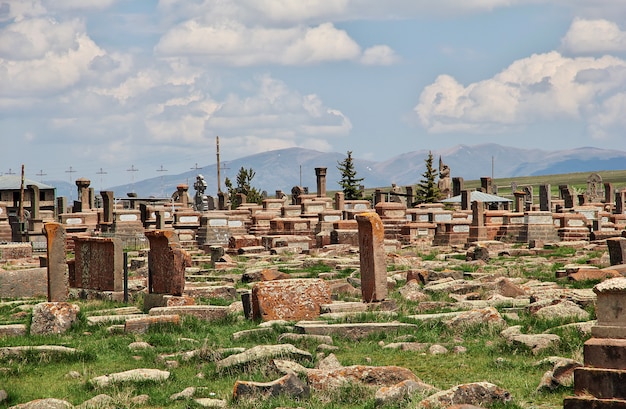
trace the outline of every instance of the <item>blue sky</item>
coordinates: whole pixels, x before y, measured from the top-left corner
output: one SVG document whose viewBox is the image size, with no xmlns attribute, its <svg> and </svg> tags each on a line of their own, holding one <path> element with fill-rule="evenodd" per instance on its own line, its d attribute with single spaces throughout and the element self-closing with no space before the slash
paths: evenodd
<svg viewBox="0 0 626 409">
<path fill-rule="evenodd" d="M 473 145 L 492 142 L 510 146 L 552 150 L 591 146 L 626 151 L 626 2 L 617 0 L 397 0 L 383 2 L 371 0 L 173 0 L 151 1 L 113 0 L 54 0 L 0 1 L 0 173 L 17 172 L 23 163 L 31 179 L 66 180 L 87 177 L 97 185 L 111 186 L 151 177 L 185 172 L 191 168 L 216 163 L 215 136 L 220 135 L 221 159 L 226 161 L 264 151 L 298 146 L 323 151 L 352 152 L 355 158 L 385 160 L 404 152 L 422 149 L 443 150 L 459 144 Z"/>
</svg>

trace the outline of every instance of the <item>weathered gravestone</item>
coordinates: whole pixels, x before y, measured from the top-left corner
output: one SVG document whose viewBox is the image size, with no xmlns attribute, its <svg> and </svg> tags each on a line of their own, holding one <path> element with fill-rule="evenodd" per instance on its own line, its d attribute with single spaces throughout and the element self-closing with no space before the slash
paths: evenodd
<svg viewBox="0 0 626 409">
<path fill-rule="evenodd" d="M 358 234 L 360 257 L 361 289 L 364 302 L 374 302 L 383 301 L 387 295 L 387 283 L 386 260 L 384 245 L 384 227 L 382 221 L 377 213 L 360 213 L 355 216 L 358 226 Z"/>
<path fill-rule="evenodd" d="M 124 287 L 123 276 L 124 267 L 123 262 L 123 249 L 121 240 L 117 238 L 81 237 L 74 237 L 75 251 L 75 264 L 74 273 L 70 278 L 70 284 L 72 287 L 90 290 L 122 292 Z"/>
<path fill-rule="evenodd" d="M 48 284 L 48 301 L 52 302 L 67 301 L 69 292 L 69 278 L 66 257 L 66 250 L 65 246 L 66 238 L 66 231 L 60 223 L 52 222 L 44 224 L 44 231 L 47 241 L 47 262 Z"/>
<path fill-rule="evenodd" d="M 185 268 L 191 266 L 191 258 L 188 252 L 181 247 L 179 241 L 178 237 L 174 231 L 164 230 L 155 230 L 145 232 L 150 244 L 149 258 L 149 292 L 157 294 L 167 294 L 177 296 L 182 296 L 185 282 Z"/>
<path fill-rule="evenodd" d="M 624 264 L 625 260 L 624 256 L 626 248 L 626 238 L 620 237 L 606 239 L 606 243 L 609 251 L 610 263 L 612 265 L 617 265 Z"/>
<path fill-rule="evenodd" d="M 287 279 L 257 283 L 253 286 L 251 296 L 252 318 L 266 320 L 304 320 L 319 317 L 321 305 L 331 303 L 331 293 L 329 285 L 322 279 Z"/>
</svg>

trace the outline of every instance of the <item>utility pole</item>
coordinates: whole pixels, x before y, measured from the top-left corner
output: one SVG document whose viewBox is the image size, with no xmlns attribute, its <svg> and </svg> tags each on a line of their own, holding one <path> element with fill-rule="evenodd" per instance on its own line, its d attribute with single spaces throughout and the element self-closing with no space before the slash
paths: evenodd
<svg viewBox="0 0 626 409">
<path fill-rule="evenodd" d="M 219 136 L 216 136 L 216 144 L 217 164 L 217 182 L 218 194 L 222 192 L 221 189 L 221 176 L 220 171 L 221 173 L 220 157 L 219 140 Z"/>
<path fill-rule="evenodd" d="M 131 172 L 131 189 L 134 194 L 134 173 L 138 171 L 138 169 L 133 166 L 135 165 L 131 165 L 131 168 L 127 169 L 127 172 Z"/>
<path fill-rule="evenodd" d="M 19 215 L 19 222 L 20 226 L 21 240 L 24 241 L 24 236 L 26 231 L 25 227 L 24 210 L 24 196 L 25 174 L 24 166 L 22 163 L 21 170 L 21 177 L 20 192 Z M 33 203 L 33 199 L 31 197 L 31 203 Z"/>
</svg>

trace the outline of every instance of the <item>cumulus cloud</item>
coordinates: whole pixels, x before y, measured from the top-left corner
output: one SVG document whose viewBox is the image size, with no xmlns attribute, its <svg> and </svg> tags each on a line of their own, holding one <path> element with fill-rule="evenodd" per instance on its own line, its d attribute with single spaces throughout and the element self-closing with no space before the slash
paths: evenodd
<svg viewBox="0 0 626 409">
<path fill-rule="evenodd" d="M 626 94 L 626 61 L 610 56 L 595 58 L 588 57 L 568 58 L 556 52 L 534 55 L 517 61 L 492 78 L 464 86 L 451 76 L 441 75 L 421 93 L 418 105 L 414 109 L 422 125 L 431 132 L 467 131 L 472 132 L 500 131 L 531 124 L 537 121 L 549 121 L 560 119 L 580 120 L 586 122 L 594 135 L 601 136 L 600 129 L 621 120 L 617 109 Z"/>
<path fill-rule="evenodd" d="M 561 46 L 564 51 L 576 54 L 599 54 L 617 52 L 626 52 L 626 31 L 621 30 L 619 26 L 614 22 L 602 19 L 591 20 L 576 18 L 573 21 L 568 31 L 561 41 Z"/>
<path fill-rule="evenodd" d="M 393 49 L 385 45 L 379 45 L 368 48 L 364 51 L 361 58 L 361 62 L 366 65 L 391 65 L 395 63 L 399 60 L 399 56 L 395 53 Z"/>
<path fill-rule="evenodd" d="M 204 26 L 195 20 L 190 20 L 172 29 L 163 36 L 155 48 L 156 53 L 163 56 L 188 55 L 198 55 L 223 64 L 230 64 L 239 66 L 259 64 L 303 65 L 328 61 L 349 60 L 357 58 L 360 54 L 360 47 L 345 31 L 337 29 L 330 23 L 325 23 L 316 27 L 268 28 L 249 28 L 237 21 L 227 21 L 216 25 Z"/>
</svg>

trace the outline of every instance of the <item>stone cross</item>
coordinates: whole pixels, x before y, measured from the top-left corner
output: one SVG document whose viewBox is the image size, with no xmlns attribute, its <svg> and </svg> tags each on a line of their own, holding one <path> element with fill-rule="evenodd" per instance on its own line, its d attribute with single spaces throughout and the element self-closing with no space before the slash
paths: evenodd
<svg viewBox="0 0 626 409">
<path fill-rule="evenodd" d="M 366 302 L 376 302 L 383 301 L 387 295 L 387 285 L 386 256 L 384 246 L 384 227 L 382 221 L 377 213 L 360 213 L 355 216 L 358 226 L 358 234 L 360 257 L 361 287 L 363 300 Z"/>
</svg>

